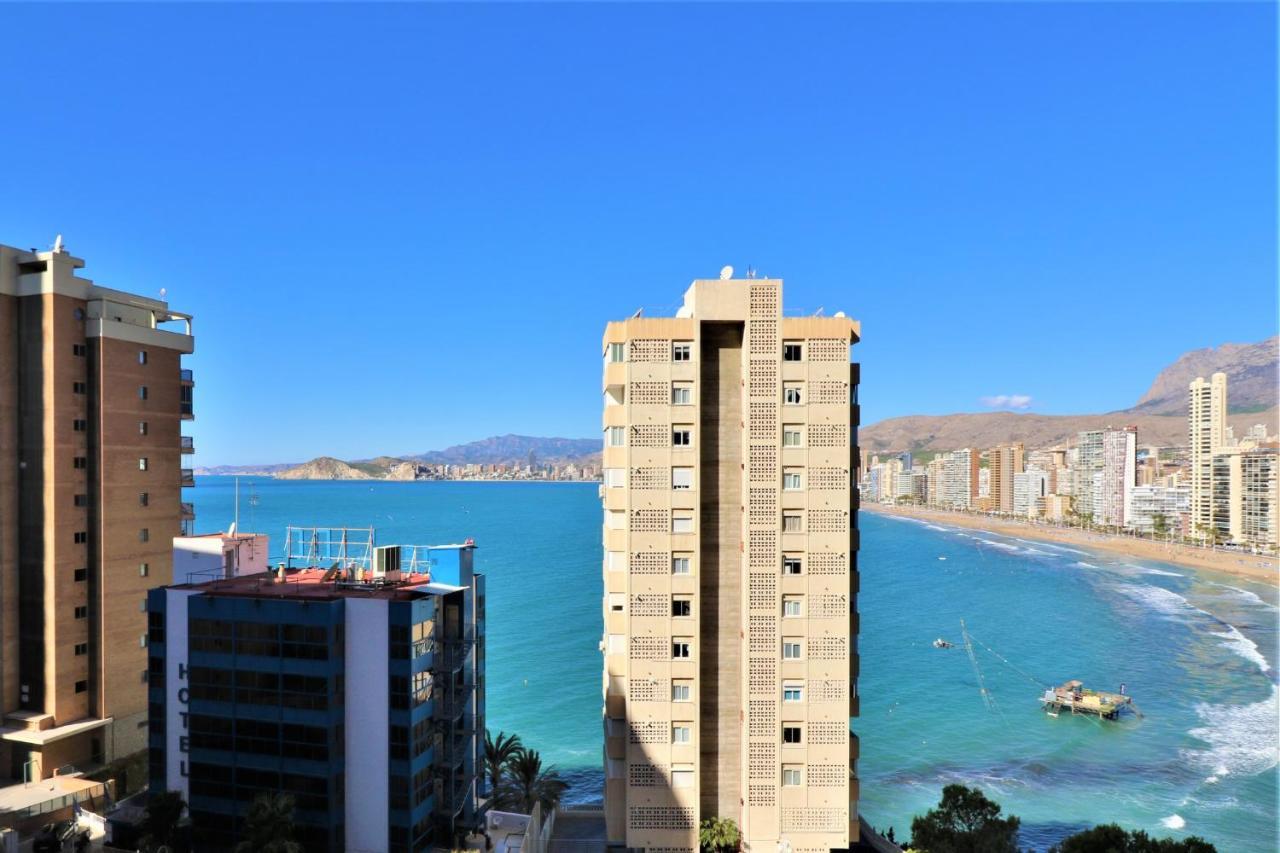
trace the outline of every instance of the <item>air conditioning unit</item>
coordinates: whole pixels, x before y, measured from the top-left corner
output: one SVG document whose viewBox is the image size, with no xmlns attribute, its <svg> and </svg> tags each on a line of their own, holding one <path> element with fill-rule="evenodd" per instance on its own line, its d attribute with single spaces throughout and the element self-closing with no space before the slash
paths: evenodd
<svg viewBox="0 0 1280 853">
<path fill-rule="evenodd" d="M 374 549 L 373 575 L 389 582 L 397 582 L 401 580 L 401 546 L 379 546 Z"/>
</svg>

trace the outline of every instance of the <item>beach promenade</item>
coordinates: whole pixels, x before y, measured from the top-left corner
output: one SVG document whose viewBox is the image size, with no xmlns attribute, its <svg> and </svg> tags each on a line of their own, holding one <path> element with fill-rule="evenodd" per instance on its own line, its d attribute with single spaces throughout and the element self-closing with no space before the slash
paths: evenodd
<svg viewBox="0 0 1280 853">
<path fill-rule="evenodd" d="M 1280 559 L 1272 555 L 1257 555 L 1229 549 L 1210 549 L 1197 546 L 1162 542 L 1011 518 L 947 511 L 911 506 L 895 506 L 865 503 L 859 509 L 880 513 L 909 517 L 937 523 L 1060 544 L 1092 548 L 1140 559 L 1157 560 L 1189 567 L 1249 577 L 1274 583 L 1280 578 Z"/>
</svg>

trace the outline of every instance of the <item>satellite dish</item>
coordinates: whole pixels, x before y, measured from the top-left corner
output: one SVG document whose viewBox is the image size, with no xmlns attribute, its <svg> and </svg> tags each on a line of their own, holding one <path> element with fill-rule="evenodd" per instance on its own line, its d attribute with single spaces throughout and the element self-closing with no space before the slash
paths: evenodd
<svg viewBox="0 0 1280 853">
<path fill-rule="evenodd" d="M 725 265 L 720 272 L 720 280 L 727 280 L 732 278 L 734 270 L 733 270 L 732 266 Z"/>
<path fill-rule="evenodd" d="M 63 247 L 63 239 L 61 234 L 58 234 L 56 237 L 53 248 L 53 253 L 58 253 L 62 251 Z"/>
<path fill-rule="evenodd" d="M 167 292 L 167 288 L 162 287 L 159 292 L 160 297 L 162 300 L 166 298 Z"/>
<path fill-rule="evenodd" d="M 837 311 L 834 316 L 837 318 L 845 318 L 846 316 L 845 312 L 841 311 Z"/>
</svg>

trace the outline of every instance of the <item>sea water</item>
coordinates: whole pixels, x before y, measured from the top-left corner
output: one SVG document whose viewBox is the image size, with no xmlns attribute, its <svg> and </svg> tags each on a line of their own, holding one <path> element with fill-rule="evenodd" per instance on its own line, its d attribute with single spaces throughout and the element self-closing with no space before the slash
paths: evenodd
<svg viewBox="0 0 1280 853">
<path fill-rule="evenodd" d="M 1110 821 L 1158 835 L 1206 837 L 1225 853 L 1276 851 L 1278 726 L 1276 587 L 1165 564 L 865 512 L 860 515 L 861 716 L 852 722 L 861 739 L 861 812 L 873 825 L 907 837 L 912 817 L 934 805 L 947 782 L 976 785 L 1024 822 L 1023 844 L 1038 850 L 1084 826 Z M 382 544 L 427 544 L 477 540 L 477 566 L 487 577 L 487 727 L 517 733 L 571 782 L 570 802 L 599 800 L 601 785 L 601 514 L 596 484 L 571 483 L 296 481 L 240 478 L 240 529 L 270 534 L 272 559 L 281 557 L 285 525 L 374 526 Z M 1108 691 L 1124 685 L 1145 715 L 1113 723 L 1042 712 L 1037 701 L 1045 686 L 1073 678 Z M 195 501 L 198 531 L 226 529 L 234 517 L 234 479 L 203 476 L 184 499 Z M 976 641 L 972 661 L 961 644 L 961 618 Z M 956 643 L 950 650 L 932 647 L 937 636 Z"/>
</svg>

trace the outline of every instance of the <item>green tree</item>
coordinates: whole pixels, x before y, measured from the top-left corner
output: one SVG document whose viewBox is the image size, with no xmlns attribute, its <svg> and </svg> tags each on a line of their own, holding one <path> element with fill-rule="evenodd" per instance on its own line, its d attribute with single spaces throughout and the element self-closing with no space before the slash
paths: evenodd
<svg viewBox="0 0 1280 853">
<path fill-rule="evenodd" d="M 700 853 L 731 853 L 738 849 L 740 839 L 739 830 L 735 822 L 728 818 L 709 818 L 701 821 L 699 829 L 699 841 Z"/>
<path fill-rule="evenodd" d="M 559 776 L 554 766 L 543 767 L 539 752 L 522 748 L 506 763 L 506 771 L 495 794 L 495 802 L 500 809 L 516 811 L 530 815 L 535 804 L 541 804 L 545 812 L 554 809 L 559 803 L 568 786 Z"/>
<path fill-rule="evenodd" d="M 155 851 L 163 847 L 175 852 L 187 849 L 179 829 L 186 806 L 179 791 L 167 791 L 158 793 L 150 797 L 145 808 L 145 814 L 140 828 L 142 833 L 141 846 L 142 851 Z"/>
<path fill-rule="evenodd" d="M 253 800 L 246 815 L 245 836 L 235 847 L 235 853 L 302 853 L 302 845 L 293 839 L 295 800 L 290 794 L 263 791 Z"/>
<path fill-rule="evenodd" d="M 1153 839 L 1142 831 L 1129 832 L 1114 824 L 1098 826 L 1071 836 L 1051 849 L 1049 853 L 1216 853 L 1216 848 L 1199 837 L 1191 837 L 1177 841 L 1170 839 Z"/>
<path fill-rule="evenodd" d="M 945 787 L 938 807 L 913 820 L 911 846 L 933 853 L 1018 853 L 1016 843 L 1020 820 L 1013 816 L 1002 818 L 1000 805 L 988 799 L 979 790 L 956 784 L 952 784 Z"/>
<path fill-rule="evenodd" d="M 496 739 L 492 737 L 491 731 L 485 730 L 485 770 L 489 783 L 489 789 L 490 793 L 496 792 L 501 782 L 503 774 L 508 764 L 523 748 L 520 737 L 514 734 L 508 736 L 500 730 Z"/>
<path fill-rule="evenodd" d="M 1153 532 L 1159 536 L 1163 536 L 1167 534 L 1169 530 L 1168 518 L 1162 513 L 1156 513 L 1152 515 Z"/>
</svg>

